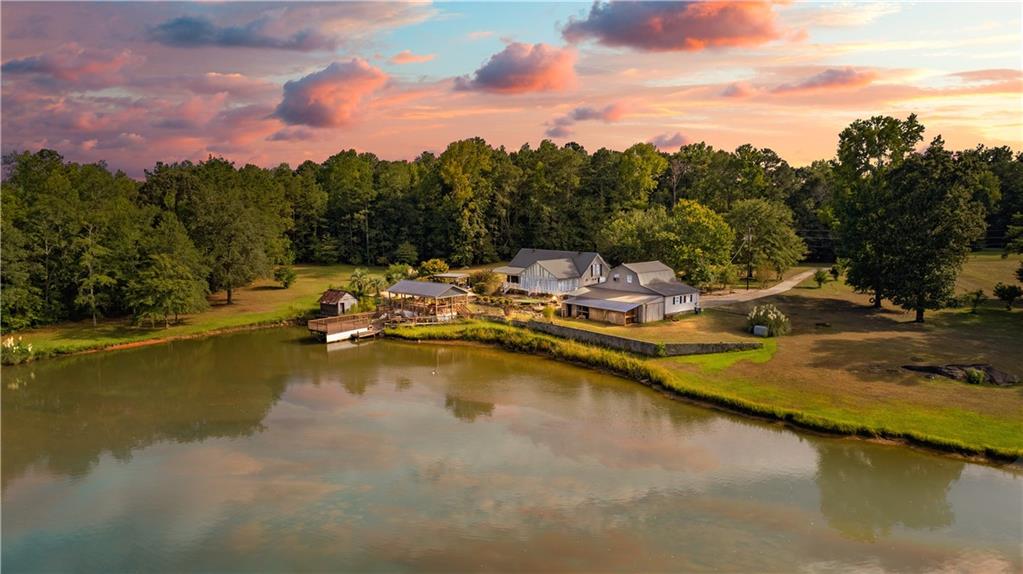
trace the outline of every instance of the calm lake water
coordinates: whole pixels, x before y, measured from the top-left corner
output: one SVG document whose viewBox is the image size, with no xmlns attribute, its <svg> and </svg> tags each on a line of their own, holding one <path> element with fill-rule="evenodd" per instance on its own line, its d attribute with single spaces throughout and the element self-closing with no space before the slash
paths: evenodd
<svg viewBox="0 0 1023 574">
<path fill-rule="evenodd" d="M 860 441 L 815 437 L 673 401 L 637 384 L 553 361 L 487 349 L 380 341 L 335 349 L 309 343 L 303 330 L 282 328 L 117 352 L 79 356 L 2 370 L 2 547 L 4 572 L 55 571 L 555 571 L 876 571 L 1019 572 L 1022 567 L 1023 478 L 1020 473 Z"/>
</svg>

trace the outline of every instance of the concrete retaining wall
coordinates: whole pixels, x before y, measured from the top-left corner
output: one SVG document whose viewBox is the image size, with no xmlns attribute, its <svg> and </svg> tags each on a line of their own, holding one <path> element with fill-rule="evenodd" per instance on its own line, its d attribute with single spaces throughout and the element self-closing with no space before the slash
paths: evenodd
<svg viewBox="0 0 1023 574">
<path fill-rule="evenodd" d="M 728 342 L 710 343 L 666 343 L 661 346 L 655 343 L 611 335 L 597 332 L 538 321 L 532 320 L 527 322 L 521 321 L 511 321 L 510 324 L 562 338 L 613 349 L 649 356 L 675 356 L 717 353 L 760 349 L 763 345 L 759 342 L 746 342 L 732 343 Z"/>
</svg>

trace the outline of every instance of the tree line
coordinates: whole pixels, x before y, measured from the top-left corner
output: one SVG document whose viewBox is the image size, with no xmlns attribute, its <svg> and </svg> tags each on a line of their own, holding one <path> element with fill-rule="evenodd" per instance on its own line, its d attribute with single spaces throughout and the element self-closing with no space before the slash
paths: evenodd
<svg viewBox="0 0 1023 574">
<path fill-rule="evenodd" d="M 848 260 L 848 280 L 857 288 L 909 308 L 932 308 L 951 292 L 947 277 L 986 233 L 995 243 L 1005 238 L 1014 213 L 1023 212 L 1023 155 L 1005 147 L 948 152 L 939 138 L 919 152 L 923 128 L 912 115 L 906 121 L 882 116 L 852 123 L 840 136 L 837 157 L 795 169 L 771 150 L 745 145 L 728 152 L 698 142 L 667 154 L 644 142 L 619 151 L 602 148 L 592 153 L 574 142 L 559 147 L 548 140 L 510 152 L 477 138 L 453 142 L 439 155 L 426 152 L 412 161 L 389 161 L 351 150 L 299 166 L 239 167 L 217 156 L 202 162 L 158 163 L 139 182 L 102 164 L 76 164 L 52 150 L 8 154 L 3 158 L 2 229 L 2 327 L 12 329 L 64 320 L 129 315 L 153 323 L 204 309 L 209 292 L 224 291 L 230 303 L 234 290 L 293 262 L 383 265 L 441 259 L 459 267 L 508 259 L 521 247 L 600 251 L 611 261 L 662 259 L 694 285 L 728 282 L 747 270 L 777 274 L 801 260 Z"/>
</svg>

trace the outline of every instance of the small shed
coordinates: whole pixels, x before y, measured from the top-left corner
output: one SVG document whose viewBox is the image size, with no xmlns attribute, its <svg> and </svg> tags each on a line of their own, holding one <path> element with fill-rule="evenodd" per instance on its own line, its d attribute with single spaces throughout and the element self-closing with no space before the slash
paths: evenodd
<svg viewBox="0 0 1023 574">
<path fill-rule="evenodd" d="M 343 290 L 337 289 L 329 289 L 321 295 L 319 300 L 320 314 L 324 316 L 335 316 L 342 315 L 352 310 L 358 303 L 358 299 L 351 294 Z"/>
<path fill-rule="evenodd" d="M 437 321 L 453 320 L 461 309 L 463 311 L 471 293 L 466 289 L 453 284 L 408 280 L 401 280 L 386 290 L 387 304 L 394 313 L 409 318 L 431 318 Z"/>
</svg>

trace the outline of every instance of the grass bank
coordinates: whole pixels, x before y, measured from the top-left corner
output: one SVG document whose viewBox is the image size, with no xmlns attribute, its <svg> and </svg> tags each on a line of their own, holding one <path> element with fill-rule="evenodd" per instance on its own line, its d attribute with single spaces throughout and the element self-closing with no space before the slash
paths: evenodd
<svg viewBox="0 0 1023 574">
<path fill-rule="evenodd" d="M 771 400 L 770 394 L 759 393 L 755 385 L 724 388 L 686 371 L 670 368 L 672 362 L 684 363 L 712 373 L 724 371 L 733 362 L 768 362 L 775 351 L 774 344 L 750 353 L 748 357 L 741 357 L 742 353 L 729 353 L 726 361 L 715 355 L 669 359 L 646 359 L 564 340 L 515 327 L 489 323 L 469 322 L 460 324 L 395 328 L 386 330 L 387 336 L 408 340 L 460 340 L 495 345 L 510 351 L 539 354 L 608 371 L 685 397 L 746 414 L 782 421 L 797 427 L 821 432 L 900 441 L 944 451 L 1002 461 L 1015 459 L 1023 455 L 1020 429 L 1006 429 L 1007 422 L 979 413 L 961 413 L 969 424 L 992 430 L 986 437 L 961 436 L 943 424 L 945 413 L 928 413 L 917 410 L 902 410 L 896 405 L 885 405 L 890 412 L 883 421 L 836 403 L 825 409 L 812 402 L 805 408 L 790 408 Z"/>
<path fill-rule="evenodd" d="M 101 320 L 96 327 L 89 321 L 71 322 L 24 330 L 13 334 L 32 344 L 34 360 L 52 356 L 112 348 L 116 349 L 139 345 L 215 334 L 253 328 L 288 324 L 316 310 L 318 296 L 328 287 L 345 285 L 355 267 L 350 265 L 296 265 L 295 269 L 298 275 L 294 284 L 286 290 L 270 280 L 261 280 L 235 291 L 233 304 L 227 305 L 225 293 L 215 293 L 209 297 L 210 308 L 204 312 L 183 316 L 181 322 L 167 327 L 161 326 L 135 325 L 127 318 Z M 371 273 L 381 273 L 382 269 L 370 268 Z"/>
</svg>

